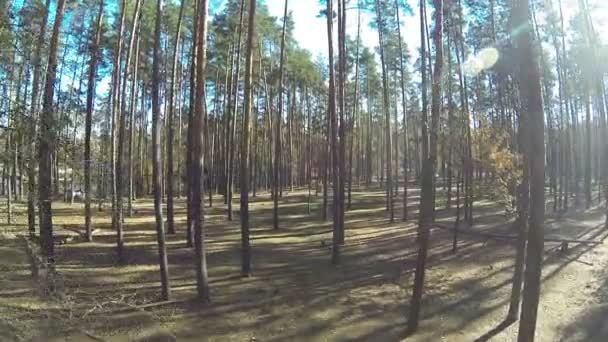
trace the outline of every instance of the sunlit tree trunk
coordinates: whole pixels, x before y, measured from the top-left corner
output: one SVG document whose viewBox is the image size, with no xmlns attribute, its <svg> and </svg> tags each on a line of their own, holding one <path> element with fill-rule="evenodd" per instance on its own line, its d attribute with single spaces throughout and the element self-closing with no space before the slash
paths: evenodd
<svg viewBox="0 0 608 342">
<path fill-rule="evenodd" d="M 32 120 L 30 120 L 29 131 L 30 142 L 27 146 L 28 160 L 27 166 L 28 180 L 28 228 L 30 237 L 35 235 L 35 205 L 36 187 L 35 170 L 37 125 L 36 124 L 38 117 L 39 87 L 41 82 L 42 70 L 41 56 L 45 38 L 51 0 L 46 0 L 45 6 L 39 33 L 37 39 L 37 43 L 32 62 L 33 64 L 33 74 L 30 109 L 31 109 Z"/>
<path fill-rule="evenodd" d="M 236 127 L 236 121 L 238 110 L 238 99 L 240 74 L 242 37 L 244 14 L 245 0 L 241 0 L 240 11 L 240 17 L 238 29 L 238 37 L 236 43 L 236 54 L 235 61 L 236 69 L 234 78 L 232 84 L 233 103 L 231 117 L 232 117 L 229 134 L 230 140 L 228 148 L 229 152 L 228 159 L 228 182 L 227 191 L 228 195 L 227 202 L 228 207 L 227 212 L 227 216 L 228 220 L 232 220 L 233 213 L 232 204 L 232 200 L 234 176 L 234 158 Z"/>
<path fill-rule="evenodd" d="M 169 234 L 175 234 L 174 213 L 174 187 L 175 183 L 174 178 L 174 171 L 173 152 L 175 147 L 173 143 L 174 141 L 174 115 L 175 102 L 174 102 L 176 87 L 180 37 L 181 33 L 182 19 L 185 5 L 185 1 L 182 0 L 180 6 L 173 52 L 173 58 L 171 70 L 171 82 L 169 90 L 169 105 L 167 135 L 167 141 L 166 145 L 167 159 L 166 189 L 167 193 L 167 229 Z"/>
<path fill-rule="evenodd" d="M 139 25 L 137 33 L 135 51 L 134 53 L 135 57 L 133 65 L 133 77 L 131 85 L 130 112 L 130 120 L 128 158 L 128 195 L 127 214 L 130 218 L 133 214 L 133 200 L 135 200 L 134 185 L 134 158 L 133 154 L 134 150 L 134 144 L 136 128 L 135 121 L 135 113 L 137 109 L 138 97 L 138 80 L 139 58 L 141 34 L 140 33 L 141 29 L 141 25 Z"/>
<path fill-rule="evenodd" d="M 51 156 L 55 145 L 54 122 L 54 108 L 53 104 L 54 90 L 57 68 L 57 49 L 59 41 L 60 31 L 63 21 L 65 5 L 65 0 L 58 0 L 52 34 L 49 47 L 48 64 L 46 74 L 46 79 L 43 97 L 43 101 L 42 114 L 40 120 L 39 151 L 39 184 L 38 188 L 39 198 L 39 209 L 40 237 L 41 249 L 50 264 L 54 264 L 54 252 L 53 233 L 51 181 L 51 168 L 52 160 Z"/>
</svg>

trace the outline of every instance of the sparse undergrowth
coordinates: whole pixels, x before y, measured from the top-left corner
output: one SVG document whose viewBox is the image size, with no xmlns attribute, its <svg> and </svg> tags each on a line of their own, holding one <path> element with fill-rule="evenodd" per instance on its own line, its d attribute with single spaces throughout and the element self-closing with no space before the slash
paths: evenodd
<svg viewBox="0 0 608 342">
<path fill-rule="evenodd" d="M 73 239 L 57 247 L 57 270 L 63 285 L 61 293 L 51 297 L 40 297 L 30 276 L 25 252 L 16 237 L 24 232 L 25 216 L 18 215 L 15 225 L 4 228 L 2 239 L 2 293 L 0 299 L 2 340 L 29 340 L 42 337 L 62 339 L 66 336 L 113 341 L 130 340 L 156 335 L 187 341 L 257 340 L 262 341 L 307 340 L 400 340 L 404 335 L 415 257 L 415 221 L 390 223 L 385 218 L 383 192 L 370 190 L 354 193 L 353 208 L 346 214 L 347 238 L 341 265 L 335 267 L 330 264 L 330 223 L 318 219 L 320 198 L 314 198 L 312 215 L 306 215 L 306 192 L 298 191 L 283 195 L 280 230 L 272 231 L 271 206 L 267 194 L 260 194 L 252 203 L 254 274 L 249 278 L 239 277 L 239 222 L 226 222 L 224 207 L 217 205 L 207 212 L 207 234 L 213 303 L 203 308 L 196 303 L 193 261 L 193 251 L 185 246 L 183 202 L 177 202 L 178 235 L 168 237 L 170 272 L 174 298 L 168 303 L 159 302 L 159 283 L 151 201 L 144 199 L 136 202 L 137 214 L 125 220 L 127 265 L 115 264 L 114 236 L 110 227 L 109 210 L 95 213 L 94 224 L 98 230 L 92 244 Z M 504 318 L 510 285 L 513 252 L 510 243 L 464 236 L 455 255 L 451 251 L 451 234 L 446 231 L 435 231 L 433 235 L 422 325 L 414 340 L 471 341 L 489 331 Z M 591 292 L 604 293 L 606 286 L 600 283 L 596 270 L 607 263 L 603 246 L 575 246 L 564 256 L 549 245 L 545 254 L 545 279 L 540 341 L 551 341 L 563 334 L 574 340 L 586 340 L 590 336 L 568 326 L 577 316 L 568 319 L 558 312 L 574 300 L 580 301 Z M 548 234 L 601 240 L 606 232 L 597 228 L 601 220 L 601 212 L 592 211 L 548 221 Z M 487 201 L 478 201 L 474 231 L 510 232 L 500 206 Z M 56 234 L 60 236 L 82 228 L 82 204 L 54 203 Z M 447 224 L 453 221 L 453 209 L 437 211 L 438 220 Z M 496 336 L 508 339 L 516 333 L 512 325 Z M 554 299 L 563 291 L 569 291 L 569 300 Z M 576 312 L 589 315 L 582 304 Z M 415 216 L 416 206 L 413 200 L 411 211 Z"/>
</svg>

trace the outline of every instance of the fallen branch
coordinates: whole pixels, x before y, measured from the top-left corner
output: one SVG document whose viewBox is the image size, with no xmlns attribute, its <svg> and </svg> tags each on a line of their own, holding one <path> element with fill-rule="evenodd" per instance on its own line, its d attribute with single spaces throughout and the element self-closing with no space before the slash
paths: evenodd
<svg viewBox="0 0 608 342">
<path fill-rule="evenodd" d="M 494 234 L 476 231 L 474 231 L 467 229 L 458 229 L 458 233 L 461 234 L 470 235 L 484 238 L 500 240 L 506 240 L 515 241 L 519 238 L 517 236 L 511 235 Z M 603 243 L 601 242 L 603 241 L 591 240 L 565 239 L 545 237 L 544 240 L 546 242 L 559 243 L 566 243 L 589 244 L 595 245 Z M 444 230 L 453 231 L 457 230 L 453 227 L 450 227 L 439 223 L 435 223 L 432 227 Z"/>
</svg>

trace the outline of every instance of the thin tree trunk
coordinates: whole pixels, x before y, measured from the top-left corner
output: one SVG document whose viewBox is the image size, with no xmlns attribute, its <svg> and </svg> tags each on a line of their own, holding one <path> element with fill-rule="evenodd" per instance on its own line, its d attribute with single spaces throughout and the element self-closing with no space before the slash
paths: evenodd
<svg viewBox="0 0 608 342">
<path fill-rule="evenodd" d="M 405 221 L 408 219 L 408 169 L 407 165 L 408 161 L 408 135 L 407 128 L 408 130 L 407 115 L 407 103 L 405 89 L 405 67 L 404 63 L 401 30 L 401 26 L 399 12 L 399 5 L 397 0 L 395 0 L 395 5 L 397 20 L 398 38 L 399 42 L 400 74 L 400 84 L 402 101 L 403 121 L 403 146 L 404 154 L 403 158 L 404 176 L 403 205 L 403 213 L 402 220 Z"/>
<path fill-rule="evenodd" d="M 247 36 L 246 57 L 244 113 L 241 146 L 241 163 L 239 172 L 240 176 L 240 192 L 241 190 L 240 204 L 242 252 L 242 267 L 241 274 L 244 276 L 249 276 L 251 272 L 250 231 L 249 222 L 249 173 L 250 135 L 250 119 L 252 107 L 253 84 L 252 83 L 253 61 L 253 39 L 255 28 L 255 20 L 256 0 L 250 0 L 249 5 L 248 32 Z"/>
<path fill-rule="evenodd" d="M 121 62 L 123 39 L 123 32 L 126 9 L 126 0 L 122 0 L 120 10 L 120 17 L 116 55 L 114 61 L 114 65 L 112 85 L 112 146 L 111 150 L 112 156 L 111 160 L 112 164 L 112 228 L 116 231 L 117 247 L 117 257 L 119 265 L 124 263 L 124 240 L 122 222 L 122 213 L 119 204 L 119 198 L 121 194 L 119 183 L 120 174 L 119 176 L 120 167 L 117 167 L 120 162 L 120 154 L 118 146 L 119 145 L 120 125 L 118 121 L 122 115 L 120 112 L 121 108 L 120 103 L 120 86 Z"/>
<path fill-rule="evenodd" d="M 282 29 L 279 68 L 279 80 L 278 107 L 275 128 L 275 143 L 274 160 L 273 191 L 274 206 L 273 209 L 273 229 L 279 229 L 279 203 L 278 205 L 280 186 L 281 144 L 281 127 L 283 108 L 283 82 L 285 51 L 285 41 L 287 20 L 288 8 L 288 0 L 285 0 L 284 7 L 284 12 Z"/>
<path fill-rule="evenodd" d="M 339 219 L 337 212 L 339 206 L 338 202 L 340 197 L 339 190 L 339 175 L 338 136 L 338 122 L 336 112 L 336 95 L 333 46 L 333 21 L 332 17 L 333 11 L 333 0 L 327 1 L 327 10 L 326 12 L 327 20 L 329 67 L 329 95 L 328 108 L 329 120 L 331 124 L 330 132 L 333 186 L 333 224 L 332 247 L 332 262 L 334 265 L 339 263 L 340 235 L 340 230 Z"/>
<path fill-rule="evenodd" d="M 383 97 L 383 109 L 385 118 L 386 160 L 387 184 L 386 182 L 387 200 L 387 209 L 390 215 L 390 222 L 394 222 L 394 210 L 392 194 L 393 189 L 392 176 L 392 137 L 390 113 L 388 87 L 388 73 L 384 55 L 384 42 L 383 37 L 385 28 L 385 24 L 382 15 L 382 11 L 380 7 L 380 1 L 376 0 L 376 11 L 378 28 L 379 42 L 380 57 L 382 69 Z"/>
<path fill-rule="evenodd" d="M 152 86 L 152 107 L 153 171 L 153 180 L 154 202 L 155 216 L 157 236 L 161 282 L 161 295 L 164 300 L 168 300 L 171 296 L 171 291 L 169 279 L 169 275 L 164 225 L 162 211 L 162 168 L 160 137 L 160 126 L 159 122 L 160 116 L 160 71 L 161 55 L 160 51 L 161 37 L 161 24 L 162 0 L 157 0 L 155 25 Z"/>
<path fill-rule="evenodd" d="M 194 224 L 194 233 L 196 260 L 196 271 L 198 298 L 201 302 L 206 303 L 210 301 L 206 256 L 202 195 L 204 192 L 204 182 L 202 182 L 205 155 L 204 150 L 204 146 L 205 140 L 203 136 L 205 121 L 205 115 L 203 103 L 205 96 L 205 77 L 207 42 L 207 24 L 208 0 L 198 0 L 198 7 L 196 13 L 196 38 L 195 42 L 196 48 L 196 54 L 195 97 L 192 124 L 191 164 L 190 165 L 191 169 L 189 183 L 192 189 L 191 217 Z"/>
<path fill-rule="evenodd" d="M 424 159 L 422 177 L 418 237 L 418 253 L 414 283 L 408 327 L 411 332 L 415 331 L 418 326 L 424 282 L 431 226 L 433 221 L 434 201 L 434 188 L 437 153 L 437 133 L 439 122 L 442 92 L 443 60 L 443 0 L 434 0 L 435 11 L 434 16 L 435 27 L 434 34 L 434 41 L 436 56 L 434 70 L 432 77 L 432 97 L 430 138 L 428 144 L 428 150 L 426 149 L 427 133 L 425 128 L 427 119 L 423 116 L 423 128 L 422 132 L 423 144 L 423 153 Z M 424 12 L 424 2 L 420 9 Z"/>
<path fill-rule="evenodd" d="M 359 58 L 360 42 L 361 20 L 361 12 L 358 8 L 357 27 L 356 50 L 355 64 L 354 95 L 353 113 L 350 124 L 350 150 L 349 157 L 348 198 L 347 210 L 350 210 L 352 203 L 352 182 L 353 160 L 354 139 L 355 133 L 354 129 L 357 116 L 358 118 L 359 102 Z M 360 127 L 357 125 L 358 134 L 360 135 Z"/>
<path fill-rule="evenodd" d="M 166 188 L 167 192 L 167 226 L 168 234 L 175 234 L 174 213 L 174 176 L 173 153 L 174 148 L 173 144 L 174 140 L 174 101 L 176 86 L 178 59 L 180 37 L 181 33 L 182 19 L 185 5 L 185 1 L 182 0 L 180 6 L 175 39 L 171 72 L 171 84 L 169 90 L 169 103 L 168 124 L 167 131 L 168 129 L 166 146 L 167 160 Z"/>
<path fill-rule="evenodd" d="M 128 152 L 128 162 L 129 160 L 128 169 L 128 203 L 127 214 L 130 218 L 133 214 L 133 201 L 135 197 L 133 185 L 133 174 L 134 170 L 133 163 L 134 160 L 133 155 L 135 135 L 135 112 L 137 111 L 138 79 L 138 74 L 139 60 L 141 25 L 138 27 L 135 50 L 135 57 L 133 67 L 133 77 L 131 86 L 130 117 L 129 145 Z"/>
<path fill-rule="evenodd" d="M 230 141 L 228 148 L 229 152 L 228 159 L 228 185 L 227 189 L 228 195 L 227 201 L 228 201 L 227 217 L 230 222 L 233 216 L 232 201 L 234 174 L 234 154 L 235 146 L 236 124 L 236 119 L 238 112 L 238 103 L 239 83 L 241 59 L 241 45 L 243 27 L 245 0 L 241 0 L 240 11 L 240 16 L 238 32 L 238 36 L 236 44 L 236 56 L 235 60 L 236 66 L 235 76 L 232 83 L 233 101 L 232 112 L 231 116 L 232 116 L 229 135 Z"/>
<path fill-rule="evenodd" d="M 190 67 L 190 88 L 187 139 L 186 166 L 187 190 L 187 226 L 186 233 L 187 237 L 186 244 L 188 248 L 194 246 L 194 239 L 196 222 L 192 216 L 196 214 L 204 219 L 201 213 L 197 213 L 201 210 L 201 205 L 200 194 L 197 195 L 199 199 L 197 203 L 198 208 L 194 206 L 194 200 L 195 194 L 194 187 L 197 177 L 201 177 L 203 167 L 201 163 L 200 170 L 197 169 L 198 161 L 195 162 L 194 156 L 195 150 L 195 143 L 198 143 L 198 139 L 195 135 L 194 127 L 195 110 L 198 89 L 197 80 L 198 69 L 197 62 L 199 58 L 198 53 L 199 40 L 198 39 L 198 31 L 203 27 L 197 22 L 199 13 L 199 6 L 202 0 L 194 0 L 194 6 L 195 20 L 194 24 L 191 62 Z M 208 297 L 206 277 L 199 277 L 198 269 L 203 270 L 202 266 L 198 267 L 200 259 L 202 265 L 203 263 L 206 276 L 206 261 L 204 253 L 199 256 L 197 253 L 197 282 L 202 285 L 204 279 L 204 289 L 198 288 L 205 291 L 207 299 Z M 197 192 L 201 188 L 200 183 L 196 183 L 197 187 Z M 201 90 L 201 96 L 204 96 L 204 84 Z M 202 125 L 199 132 L 202 133 Z"/>
</svg>

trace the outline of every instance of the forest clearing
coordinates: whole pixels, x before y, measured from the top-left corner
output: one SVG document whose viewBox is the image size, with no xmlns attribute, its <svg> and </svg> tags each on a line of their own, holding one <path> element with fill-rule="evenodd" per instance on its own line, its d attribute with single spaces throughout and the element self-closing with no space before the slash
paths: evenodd
<svg viewBox="0 0 608 342">
<path fill-rule="evenodd" d="M 601 40 L 608 35 L 608 4 L 603 0 L 170 0 L 0 0 L 0 302 L 0 341 L 608 341 L 608 331 L 608 145 L 607 45 Z"/>
</svg>

